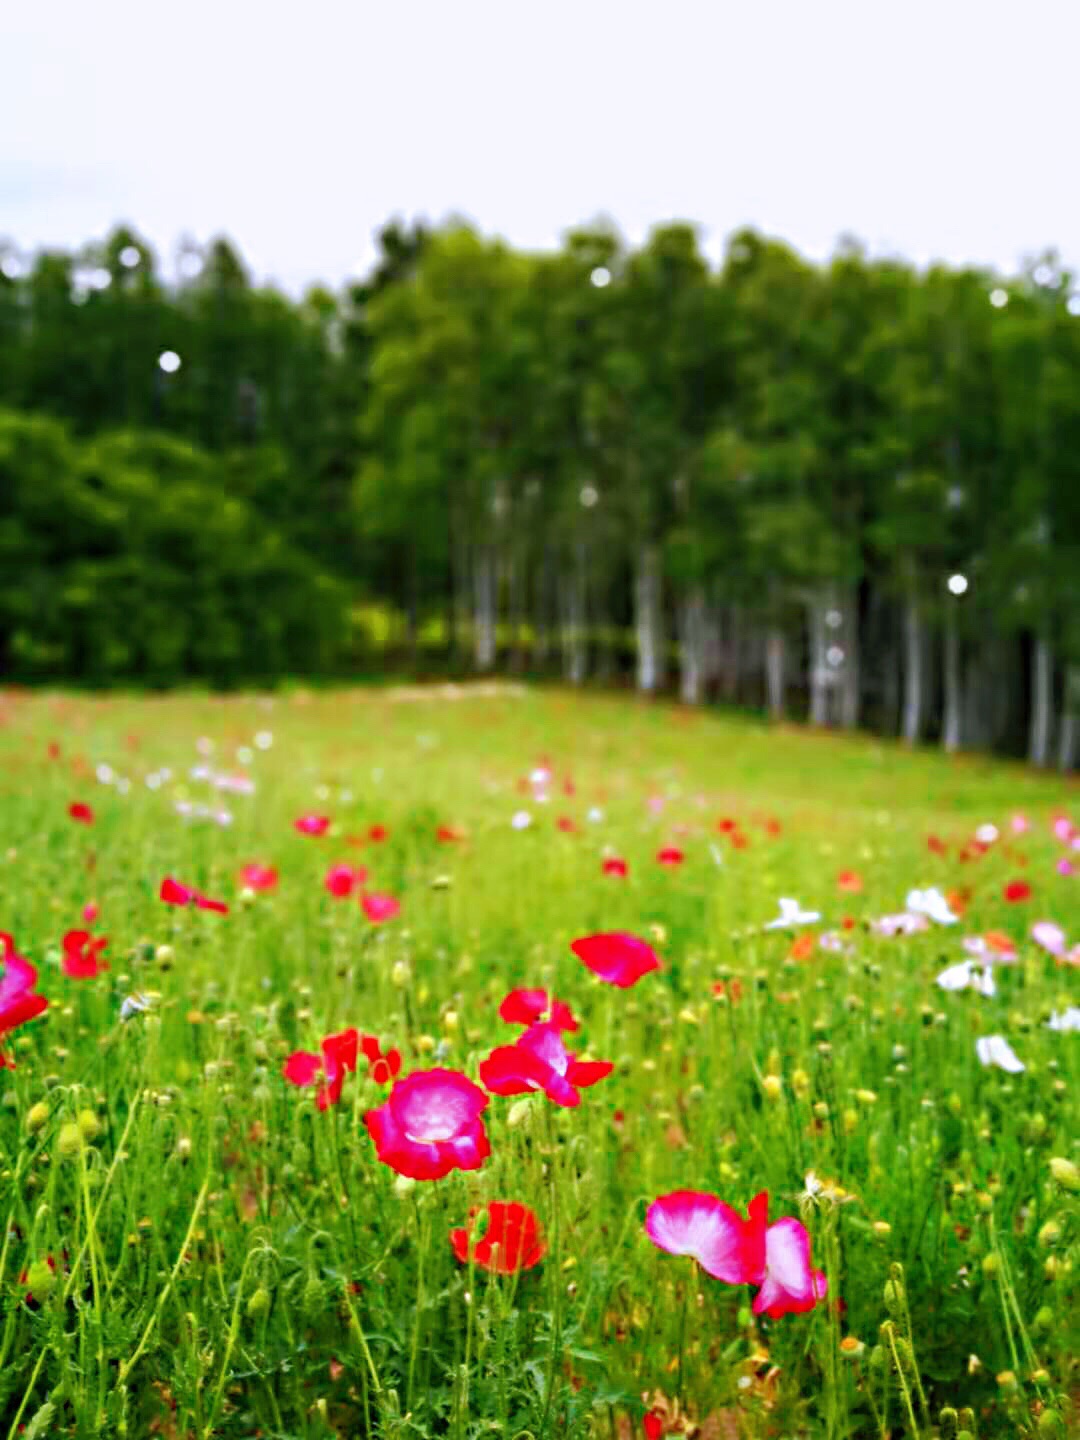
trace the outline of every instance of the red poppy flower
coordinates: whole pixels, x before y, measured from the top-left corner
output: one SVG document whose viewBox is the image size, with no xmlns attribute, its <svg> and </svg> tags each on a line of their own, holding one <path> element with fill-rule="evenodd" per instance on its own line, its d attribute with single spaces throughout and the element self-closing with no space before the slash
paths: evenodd
<svg viewBox="0 0 1080 1440">
<path fill-rule="evenodd" d="M 94 901 L 90 901 L 83 907 L 82 914 L 82 918 L 85 924 L 92 925 L 98 917 L 100 912 L 98 904 Z"/>
<path fill-rule="evenodd" d="M 6 933 L 0 933 L 0 959 L 4 965 L 0 979 L 0 1043 L 7 1034 L 44 1012 L 48 1007 L 48 998 L 33 991 L 37 980 L 37 972 L 34 966 L 16 952 L 13 937 Z M 0 1068 L 15 1068 L 14 1062 L 0 1048 Z"/>
<path fill-rule="evenodd" d="M 324 1038 L 320 1044 L 321 1054 L 309 1052 L 294 1052 L 284 1063 L 283 1072 L 286 1079 L 298 1086 L 312 1085 L 325 1076 L 325 1083 L 321 1085 L 316 1097 L 316 1104 L 321 1111 L 340 1101 L 345 1073 L 355 1073 L 359 1039 L 358 1032 L 354 1027 Z"/>
<path fill-rule="evenodd" d="M 611 1073 L 614 1064 L 607 1061 L 581 1061 L 565 1048 L 557 1024 L 547 1022 L 532 1025 L 513 1045 L 496 1047 L 480 1066 L 480 1079 L 488 1090 L 501 1095 L 523 1094 L 541 1090 L 556 1104 L 566 1107 L 576 1107 L 580 1102 L 579 1090 L 597 1083 Z"/>
<path fill-rule="evenodd" d="M 773 817 L 770 817 L 765 820 L 764 825 L 765 832 L 770 836 L 775 838 L 782 834 L 782 826 L 779 820 Z"/>
<path fill-rule="evenodd" d="M 718 832 L 727 834 L 735 831 L 737 827 L 737 823 L 734 819 L 727 817 L 723 817 L 717 823 Z"/>
<path fill-rule="evenodd" d="M 657 1410 L 653 1409 L 645 1413 L 643 1420 L 644 1433 L 647 1440 L 661 1440 L 665 1433 L 666 1426 L 663 1414 Z"/>
<path fill-rule="evenodd" d="M 62 969 L 70 979 L 93 978 L 109 968 L 108 962 L 100 958 L 108 943 L 105 937 L 94 938 L 87 930 L 72 930 L 65 934 L 62 941 L 63 948 Z"/>
<path fill-rule="evenodd" d="M 860 893 L 863 888 L 863 879 L 858 872 L 851 870 L 842 870 L 837 877 L 837 887 L 841 892 L 850 893 Z"/>
<path fill-rule="evenodd" d="M 91 807 L 83 802 L 73 802 L 68 807 L 68 815 L 74 822 L 90 825 L 94 823 L 94 813 Z"/>
<path fill-rule="evenodd" d="M 620 878 L 626 878 L 628 874 L 628 863 L 623 859 L 616 856 L 611 856 L 604 859 L 602 865 L 602 871 L 604 875 Z"/>
<path fill-rule="evenodd" d="M 362 866 L 355 867 L 341 862 L 330 867 L 325 878 L 325 889 L 336 898 L 346 898 L 363 885 L 367 878 L 368 871 Z"/>
<path fill-rule="evenodd" d="M 1026 881 L 1016 880 L 1008 883 L 1004 888 L 1003 895 L 1006 902 L 1011 903 L 1019 903 L 1030 899 L 1032 894 L 1031 886 Z"/>
<path fill-rule="evenodd" d="M 657 852 L 656 859 L 657 863 L 670 867 L 676 867 L 682 864 L 685 858 L 683 851 L 675 846 L 665 846 Z"/>
<path fill-rule="evenodd" d="M 369 1075 L 377 1084 L 389 1084 L 397 1077 L 401 1069 L 402 1060 L 400 1052 L 394 1047 L 383 1053 L 378 1037 L 363 1035 L 360 1040 L 360 1048 L 369 1065 Z"/>
<path fill-rule="evenodd" d="M 734 831 L 731 836 L 731 842 L 734 848 L 740 850 L 748 848 L 749 844 L 748 837 L 740 831 Z"/>
<path fill-rule="evenodd" d="M 331 822 L 329 817 L 313 814 L 308 814 L 297 819 L 294 823 L 294 827 L 299 833 L 310 836 L 319 837 L 326 833 Z"/>
<path fill-rule="evenodd" d="M 388 829 L 383 824 L 375 824 L 370 827 L 368 831 L 368 838 L 371 843 L 381 843 L 387 840 L 389 835 Z"/>
<path fill-rule="evenodd" d="M 570 948 L 586 966 L 603 980 L 620 988 L 629 988 L 648 973 L 661 968 L 661 962 L 653 950 L 644 940 L 625 932 L 608 932 L 580 938 L 574 941 Z"/>
<path fill-rule="evenodd" d="M 253 862 L 244 866 L 240 872 L 240 880 L 245 887 L 255 891 L 270 891 L 277 887 L 279 878 L 277 869 L 257 862 Z"/>
<path fill-rule="evenodd" d="M 59 759 L 61 755 L 61 748 L 58 742 L 50 741 L 47 747 L 47 755 L 50 760 L 54 761 Z"/>
<path fill-rule="evenodd" d="M 200 892 L 177 881 L 172 876 L 166 876 L 161 885 L 158 897 L 166 903 L 177 906 L 193 905 L 197 908 L 223 914 L 228 913 L 229 906 L 224 902 L 207 897 Z"/>
<path fill-rule="evenodd" d="M 570 816 L 559 816 L 556 823 L 558 830 L 564 833 L 575 833 L 578 827 L 575 821 Z"/>
<path fill-rule="evenodd" d="M 543 1259 L 547 1248 L 542 1236 L 537 1216 L 530 1208 L 518 1202 L 491 1201 L 482 1211 L 478 1206 L 470 1210 L 468 1227 L 451 1229 L 449 1238 L 456 1258 L 463 1264 L 471 1263 L 493 1273 L 508 1275 L 533 1268 Z M 486 1213 L 487 1223 L 483 1236 L 470 1246 L 470 1233 L 477 1216 Z"/>
<path fill-rule="evenodd" d="M 927 847 L 930 852 L 941 856 L 945 855 L 947 851 L 947 847 L 944 841 L 934 834 L 930 834 L 927 838 Z"/>
<path fill-rule="evenodd" d="M 395 918 L 400 912 L 400 902 L 395 898 L 389 895 L 369 892 L 364 892 L 360 898 L 361 908 L 369 921 L 374 924 L 380 924 Z"/>
<path fill-rule="evenodd" d="M 789 951 L 789 957 L 794 960 L 803 960 L 809 958 L 815 948 L 816 938 L 814 932 L 804 932 L 793 941 Z"/>
<path fill-rule="evenodd" d="M 480 1168 L 491 1151 L 481 1114 L 489 1104 L 489 1097 L 462 1073 L 438 1067 L 424 1071 L 416 1071 L 396 1082 L 383 1105 L 366 1113 L 364 1119 L 380 1160 L 401 1175 L 420 1180 L 437 1180 L 457 1169 L 469 1171 Z"/>
<path fill-rule="evenodd" d="M 548 1021 L 561 1031 L 577 1031 L 579 1026 L 569 1006 L 550 997 L 544 989 L 514 989 L 503 999 L 498 1011 L 500 1018 L 509 1023 L 528 1026 L 541 1021 Z"/>
<path fill-rule="evenodd" d="M 454 826 L 445 824 L 437 826 L 436 836 L 437 841 L 441 843 L 453 843 L 463 841 L 466 837 L 463 831 Z"/>
</svg>

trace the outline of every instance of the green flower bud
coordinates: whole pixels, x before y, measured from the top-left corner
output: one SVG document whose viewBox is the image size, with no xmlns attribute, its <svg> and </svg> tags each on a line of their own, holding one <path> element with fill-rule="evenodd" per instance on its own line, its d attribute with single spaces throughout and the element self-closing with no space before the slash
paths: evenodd
<svg viewBox="0 0 1080 1440">
<path fill-rule="evenodd" d="M 323 1314 L 325 1307 L 325 1300 L 322 1282 L 312 1274 L 308 1279 L 303 1290 L 301 1300 L 301 1310 L 304 1317 L 309 1323 L 313 1323 Z"/>
<path fill-rule="evenodd" d="M 940 1414 L 940 1424 L 941 1440 L 955 1440 L 958 1428 L 958 1418 L 956 1410 L 951 1407 L 944 1407 Z"/>
<path fill-rule="evenodd" d="M 905 1297 L 904 1287 L 898 1279 L 890 1278 L 886 1283 L 884 1289 L 884 1300 L 887 1311 L 892 1318 L 899 1319 L 903 1316 Z"/>
<path fill-rule="evenodd" d="M 83 1139 L 87 1144 L 92 1144 L 101 1134 L 101 1125 L 96 1114 L 92 1110 L 85 1108 L 78 1113 L 77 1124 Z"/>
<path fill-rule="evenodd" d="M 259 1286 L 252 1294 L 247 1302 L 246 1311 L 247 1318 L 254 1322 L 261 1320 L 268 1314 L 270 1307 L 270 1295 L 265 1286 Z"/>
<path fill-rule="evenodd" d="M 63 1125 L 60 1130 L 57 1143 L 57 1150 L 60 1158 L 65 1159 L 73 1158 L 80 1153 L 84 1143 L 84 1137 L 79 1125 L 73 1122 L 68 1122 Z"/>
<path fill-rule="evenodd" d="M 53 1268 L 46 1260 L 39 1260 L 32 1263 L 28 1269 L 26 1283 L 27 1291 L 35 1301 L 43 1302 L 53 1293 L 57 1284 L 57 1278 Z"/>
<path fill-rule="evenodd" d="M 1053 1178 L 1063 1188 L 1074 1193 L 1080 1192 L 1080 1167 L 1070 1160 L 1064 1157 L 1052 1157 L 1049 1162 L 1049 1167 Z"/>
<path fill-rule="evenodd" d="M 49 1117 L 49 1107 L 44 1101 L 39 1101 L 32 1106 L 28 1112 L 25 1121 L 26 1128 L 29 1134 L 36 1134 L 46 1123 Z"/>
</svg>

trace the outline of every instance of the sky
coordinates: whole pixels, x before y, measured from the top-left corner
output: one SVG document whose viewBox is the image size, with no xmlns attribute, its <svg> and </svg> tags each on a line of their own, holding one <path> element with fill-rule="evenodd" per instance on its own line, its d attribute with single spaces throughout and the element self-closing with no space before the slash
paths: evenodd
<svg viewBox="0 0 1080 1440">
<path fill-rule="evenodd" d="M 126 220 L 155 246 L 169 275 L 180 238 L 226 234 L 239 246 L 255 277 L 298 292 L 315 280 L 335 285 L 371 267 L 376 229 L 390 216 L 463 217 L 525 249 L 551 248 L 567 228 L 604 215 L 636 244 L 656 222 L 678 218 L 699 221 L 707 253 L 718 258 L 726 235 L 747 223 L 781 237 L 812 258 L 825 258 L 841 234 L 855 234 L 874 252 L 1011 268 L 1049 246 L 1080 272 L 1080 201 L 1075 146 L 1080 90 L 1080 1 L 820 0 L 697 0 L 239 0 L 52 0 L 36 3 L 8 6 L 0 33 L 0 232 L 23 250 L 76 247 Z"/>
</svg>

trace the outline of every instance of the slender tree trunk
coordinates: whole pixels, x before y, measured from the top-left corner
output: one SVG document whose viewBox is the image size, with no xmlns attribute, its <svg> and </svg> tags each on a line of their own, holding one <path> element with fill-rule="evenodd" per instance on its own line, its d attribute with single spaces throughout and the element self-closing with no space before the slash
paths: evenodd
<svg viewBox="0 0 1080 1440">
<path fill-rule="evenodd" d="M 637 689 L 644 694 L 654 694 L 664 684 L 663 642 L 661 609 L 662 599 L 659 555 L 655 545 L 647 544 L 639 548 L 635 581 L 635 611 L 637 646 Z"/>
<path fill-rule="evenodd" d="M 541 670 L 547 665 L 551 649 L 552 618 L 556 608 L 553 602 L 557 592 L 557 576 L 554 551 L 550 544 L 546 544 L 535 579 L 534 602 L 534 619 L 535 639 L 532 659 L 534 666 Z"/>
<path fill-rule="evenodd" d="M 943 641 L 944 713 L 942 735 L 942 746 L 949 753 L 955 752 L 961 745 L 962 703 L 959 636 L 954 608 L 951 604 L 947 609 Z"/>
<path fill-rule="evenodd" d="M 702 699 L 705 670 L 706 623 L 704 590 L 700 584 L 693 584 L 680 602 L 679 611 L 680 635 L 680 698 L 684 704 L 700 704 Z"/>
<path fill-rule="evenodd" d="M 775 622 L 771 622 L 766 632 L 765 641 L 765 661 L 767 704 L 770 718 L 775 721 L 783 720 L 785 710 L 785 642 L 782 628 Z"/>
<path fill-rule="evenodd" d="M 725 702 L 734 703 L 738 700 L 740 692 L 741 666 L 743 643 L 742 633 L 743 629 L 741 609 L 737 606 L 732 606 L 727 613 L 727 636 L 724 648 L 725 655 L 721 680 L 721 692 Z"/>
<path fill-rule="evenodd" d="M 1080 738 L 1080 666 L 1070 664 L 1066 671 L 1062 709 L 1058 740 L 1057 765 L 1064 774 L 1070 772 L 1076 763 Z"/>
<path fill-rule="evenodd" d="M 826 726 L 829 720 L 829 690 L 831 678 L 826 656 L 828 645 L 828 634 L 825 618 L 827 604 L 818 593 L 808 603 L 807 612 L 809 639 L 810 694 L 809 723 L 815 726 Z"/>
<path fill-rule="evenodd" d="M 859 596 L 857 587 L 853 587 L 842 612 L 842 626 L 838 633 L 842 638 L 840 642 L 843 652 L 840 671 L 840 726 L 846 729 L 855 729 L 859 723 L 861 693 L 859 615 Z"/>
<path fill-rule="evenodd" d="M 903 715 L 902 734 L 905 745 L 914 746 L 919 742 L 922 734 L 924 710 L 924 666 L 925 652 L 923 624 L 914 597 L 909 597 L 905 605 L 903 625 L 904 631 Z"/>
<path fill-rule="evenodd" d="M 516 675 L 523 673 L 526 665 L 525 631 L 526 627 L 527 565 L 525 553 L 519 553 L 508 560 L 508 603 L 510 635 L 510 670 Z"/>
<path fill-rule="evenodd" d="M 452 577 L 454 622 L 452 628 L 455 658 L 461 658 L 465 669 L 471 608 L 470 601 L 470 583 L 468 546 L 461 537 L 459 527 L 452 551 L 453 573 Z"/>
<path fill-rule="evenodd" d="M 1043 635 L 1038 635 L 1035 639 L 1032 654 L 1031 691 L 1031 708 L 1028 753 L 1029 763 L 1042 767 L 1048 765 L 1050 758 L 1053 705 L 1053 655 L 1051 647 Z"/>
<path fill-rule="evenodd" d="M 476 669 L 482 673 L 493 669 L 496 657 L 496 561 L 492 546 L 479 546 L 475 552 L 473 572 L 474 590 L 474 658 Z"/>
<path fill-rule="evenodd" d="M 586 550 L 584 542 L 579 540 L 575 544 L 570 568 L 560 587 L 560 602 L 562 610 L 562 627 L 563 671 L 565 680 L 577 687 L 584 683 L 587 665 L 586 636 L 587 595 L 586 588 Z"/>
</svg>

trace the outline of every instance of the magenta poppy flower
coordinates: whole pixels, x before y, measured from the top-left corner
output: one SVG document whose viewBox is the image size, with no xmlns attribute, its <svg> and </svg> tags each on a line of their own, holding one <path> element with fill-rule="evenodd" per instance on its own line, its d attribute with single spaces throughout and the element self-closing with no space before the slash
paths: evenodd
<svg viewBox="0 0 1080 1440">
<path fill-rule="evenodd" d="M 92 925 L 97 919 L 100 912 L 98 904 L 94 901 L 90 901 L 83 907 L 82 914 L 82 918 L 85 924 Z"/>
<path fill-rule="evenodd" d="M 625 932 L 607 932 L 577 939 L 571 945 L 571 950 L 589 969 L 603 980 L 620 988 L 628 988 L 650 972 L 661 968 L 661 962 L 653 950 L 644 940 Z"/>
<path fill-rule="evenodd" d="M 795 1218 L 785 1217 L 767 1226 L 768 1192 L 763 1192 L 750 1201 L 749 1213 L 754 1234 L 753 1245 L 759 1245 L 763 1233 L 764 1252 L 760 1271 L 750 1278 L 760 1287 L 752 1306 L 753 1314 L 764 1314 L 774 1319 L 790 1314 L 810 1312 L 827 1291 L 827 1278 L 823 1271 L 812 1269 L 810 1238 L 805 1226 Z"/>
<path fill-rule="evenodd" d="M 604 859 L 602 866 L 602 874 L 618 878 L 626 878 L 628 874 L 628 866 L 625 860 L 616 856 L 611 856 Z"/>
<path fill-rule="evenodd" d="M 16 952 L 13 936 L 0 932 L 0 958 L 4 967 L 0 979 L 0 1043 L 10 1033 L 44 1012 L 48 1007 L 48 998 L 35 992 L 37 972 L 34 966 Z M 0 1068 L 15 1068 L 14 1062 L 0 1048 Z"/>
<path fill-rule="evenodd" d="M 311 814 L 300 817 L 294 821 L 294 827 L 298 833 L 309 836 L 318 837 L 326 833 L 331 822 L 329 817 Z"/>
<path fill-rule="evenodd" d="M 755 1239 L 749 1222 L 716 1196 L 706 1192 L 676 1191 L 660 1197 L 649 1206 L 645 1223 L 646 1233 L 657 1247 L 676 1255 L 691 1255 L 709 1275 L 726 1283 L 736 1285 L 746 1283 L 761 1266 L 760 1248 Z"/>
<path fill-rule="evenodd" d="M 311 1085 L 324 1078 L 316 1097 L 316 1104 L 321 1111 L 339 1102 L 346 1073 L 356 1073 L 359 1036 L 355 1027 L 341 1032 L 325 1037 L 320 1044 L 321 1054 L 299 1051 L 290 1055 L 284 1063 L 283 1072 L 286 1079 L 298 1086 Z"/>
<path fill-rule="evenodd" d="M 366 892 L 360 896 L 360 904 L 364 914 L 371 923 L 376 924 L 384 923 L 395 918 L 400 912 L 401 907 L 400 903 L 395 897 L 385 894 Z"/>
<path fill-rule="evenodd" d="M 684 852 L 676 846 L 665 846 L 658 851 L 656 857 L 657 863 L 670 868 L 676 867 L 682 864 L 685 858 Z"/>
<path fill-rule="evenodd" d="M 383 1105 L 366 1113 L 364 1119 L 380 1160 L 398 1173 L 417 1180 L 437 1180 L 457 1169 L 469 1171 L 480 1168 L 491 1151 L 482 1116 L 490 1098 L 461 1072 L 437 1067 L 426 1071 L 417 1071 L 396 1082 Z"/>
<path fill-rule="evenodd" d="M 346 863 L 340 863 L 330 867 L 325 878 L 325 889 L 336 898 L 347 898 L 367 880 L 367 870 L 363 867 L 354 867 Z"/>
<path fill-rule="evenodd" d="M 579 1089 L 592 1086 L 610 1074 L 614 1067 L 610 1061 L 582 1061 L 566 1049 L 557 1025 L 551 1022 L 532 1024 L 513 1045 L 496 1047 L 480 1066 L 480 1078 L 485 1087 L 493 1093 L 504 1095 L 524 1094 L 541 1090 L 557 1105 L 575 1108 L 580 1102 Z"/>
<path fill-rule="evenodd" d="M 94 823 L 94 813 L 91 807 L 83 802 L 73 802 L 68 807 L 68 815 L 74 822 L 89 825 Z"/>
<path fill-rule="evenodd" d="M 162 882 L 159 893 L 159 898 L 166 903 L 177 906 L 193 905 L 197 908 L 222 914 L 228 913 L 228 905 L 221 901 L 212 899 L 193 888 L 182 884 L 170 876 L 166 876 Z"/>
<path fill-rule="evenodd" d="M 544 989 L 514 989 L 503 999 L 498 1012 L 500 1018 L 509 1023 L 530 1026 L 539 1021 L 550 1021 L 558 1030 L 575 1032 L 579 1026 L 569 1006 L 550 997 Z"/>
<path fill-rule="evenodd" d="M 109 968 L 109 963 L 100 957 L 108 942 L 106 937 L 94 937 L 87 930 L 72 930 L 65 934 L 62 941 L 63 951 L 62 970 L 71 979 L 93 978 Z"/>
<path fill-rule="evenodd" d="M 456 1258 L 463 1264 L 471 1263 L 493 1273 L 509 1275 L 533 1268 L 543 1259 L 547 1249 L 535 1211 L 518 1202 L 491 1201 L 482 1212 L 478 1206 L 470 1210 L 467 1227 L 451 1229 L 449 1239 Z M 483 1237 L 470 1244 L 470 1234 L 477 1216 L 486 1211 L 487 1220 Z"/>
<path fill-rule="evenodd" d="M 241 883 L 247 888 L 257 892 L 270 891 L 276 888 L 279 878 L 278 871 L 273 867 L 256 862 L 252 862 L 243 866 L 240 872 Z"/>
</svg>

